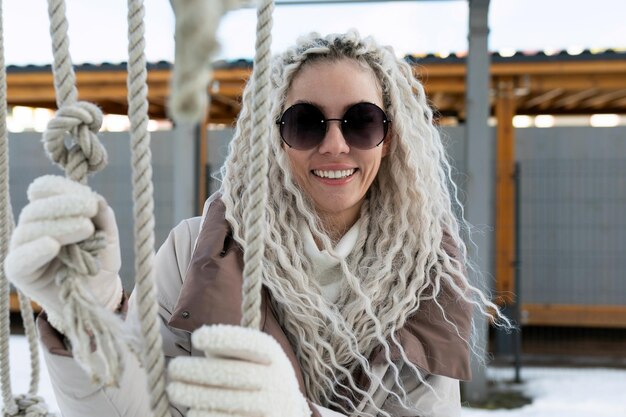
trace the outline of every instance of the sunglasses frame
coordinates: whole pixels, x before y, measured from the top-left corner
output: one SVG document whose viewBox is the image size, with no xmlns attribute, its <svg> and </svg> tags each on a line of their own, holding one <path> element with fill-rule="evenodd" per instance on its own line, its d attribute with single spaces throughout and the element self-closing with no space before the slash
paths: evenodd
<svg viewBox="0 0 626 417">
<path fill-rule="evenodd" d="M 279 134 L 283 142 L 289 147 L 298 150 L 308 150 L 313 149 L 321 144 L 324 140 L 328 131 L 328 121 L 336 121 L 340 122 L 340 129 L 345 140 L 349 147 L 353 147 L 360 150 L 368 150 L 373 149 L 381 145 L 387 137 L 389 126 L 392 121 L 388 117 L 385 111 L 375 104 L 368 102 L 362 102 L 356 103 L 349 107 L 341 118 L 325 118 L 324 112 L 317 106 L 311 103 L 301 102 L 303 103 L 297 103 L 284 110 L 280 118 L 276 123 L 279 127 Z M 325 127 L 325 131 L 319 142 L 313 146 L 308 148 L 297 148 L 287 142 L 283 135 L 283 126 L 285 126 L 285 121 L 283 121 L 286 113 L 294 108 L 294 107 L 303 105 L 315 108 L 323 117 L 320 121 Z M 383 130 L 384 134 L 381 140 L 373 146 L 368 148 L 360 148 L 350 143 L 344 132 L 344 127 L 345 115 L 354 107 L 363 104 L 373 106 L 381 112 L 383 116 Z"/>
</svg>

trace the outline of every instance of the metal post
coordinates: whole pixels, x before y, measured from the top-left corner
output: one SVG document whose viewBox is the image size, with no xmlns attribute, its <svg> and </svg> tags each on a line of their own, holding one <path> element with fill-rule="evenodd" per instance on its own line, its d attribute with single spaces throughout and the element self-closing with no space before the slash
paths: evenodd
<svg viewBox="0 0 626 417">
<path fill-rule="evenodd" d="M 467 200 L 465 210 L 467 220 L 473 225 L 482 229 L 486 227 L 490 229 L 493 223 L 493 149 L 490 130 L 488 126 L 489 108 L 489 65 L 488 42 L 488 18 L 489 0 L 469 0 L 469 48 L 467 62 L 466 87 L 466 134 Z M 484 282 L 492 268 L 492 237 L 490 233 L 476 233 L 473 237 L 476 246 L 468 245 L 469 255 L 474 261 L 480 274 L 472 273 L 469 278 L 477 286 L 483 288 L 487 287 Z M 473 376 L 472 381 L 464 385 L 465 399 L 471 402 L 484 402 L 487 397 L 487 384 L 486 371 L 480 360 L 473 356 L 471 365 Z M 488 324 L 484 316 L 477 312 L 474 318 L 476 327 L 477 346 L 481 351 L 487 352 L 488 332 Z"/>
<path fill-rule="evenodd" d="M 521 311 L 521 284 L 520 280 L 521 276 L 520 270 L 521 264 L 521 250 L 520 245 L 521 241 L 520 237 L 521 225 L 521 208 L 520 204 L 521 186 L 521 175 L 520 162 L 515 163 L 515 230 L 515 285 L 514 283 L 515 301 L 514 309 L 515 315 L 514 320 L 519 327 L 514 334 L 514 362 L 515 374 L 514 383 L 521 383 L 521 356 L 522 334 Z"/>
<path fill-rule="evenodd" d="M 172 153 L 174 157 L 173 177 L 174 179 L 174 213 L 173 224 L 175 225 L 187 218 L 193 217 L 196 212 L 197 169 L 196 166 L 197 160 L 196 156 L 197 152 L 197 137 L 199 132 L 196 124 L 190 124 L 178 123 L 174 128 L 172 144 Z"/>
</svg>

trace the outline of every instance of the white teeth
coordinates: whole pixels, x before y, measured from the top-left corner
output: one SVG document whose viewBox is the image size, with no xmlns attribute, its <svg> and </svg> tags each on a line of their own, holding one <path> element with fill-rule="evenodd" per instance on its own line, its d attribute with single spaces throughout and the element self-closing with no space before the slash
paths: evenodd
<svg viewBox="0 0 626 417">
<path fill-rule="evenodd" d="M 318 177 L 335 179 L 344 178 L 352 175 L 356 170 L 356 169 L 352 168 L 354 169 L 344 170 L 329 171 L 323 170 L 313 170 L 314 175 L 318 176 Z"/>
</svg>

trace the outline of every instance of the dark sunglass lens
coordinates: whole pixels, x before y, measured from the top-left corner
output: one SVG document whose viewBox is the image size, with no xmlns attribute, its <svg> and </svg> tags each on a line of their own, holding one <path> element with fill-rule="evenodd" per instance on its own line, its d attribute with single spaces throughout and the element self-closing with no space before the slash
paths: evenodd
<svg viewBox="0 0 626 417">
<path fill-rule="evenodd" d="M 343 129 L 344 136 L 349 145 L 359 149 L 371 149 L 378 145 L 384 139 L 387 129 L 385 119 L 385 113 L 377 106 L 370 103 L 359 103 L 348 109 L 344 116 Z"/>
<path fill-rule="evenodd" d="M 318 145 L 323 139 L 326 131 L 323 113 L 313 105 L 301 103 L 293 106 L 286 110 L 281 119 L 281 126 L 280 131 L 283 139 L 291 148 L 302 150 L 311 149 Z"/>
</svg>

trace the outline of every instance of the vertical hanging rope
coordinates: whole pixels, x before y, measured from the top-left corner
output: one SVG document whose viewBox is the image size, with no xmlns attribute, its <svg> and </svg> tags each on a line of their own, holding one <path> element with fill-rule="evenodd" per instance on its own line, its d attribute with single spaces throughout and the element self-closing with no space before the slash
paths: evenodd
<svg viewBox="0 0 626 417">
<path fill-rule="evenodd" d="M 75 75 L 69 51 L 68 25 L 64 0 L 48 0 L 48 10 L 50 21 L 50 31 L 54 59 L 53 64 L 53 69 L 56 99 L 58 110 L 55 118 L 51 120 L 44 135 L 44 141 L 49 157 L 55 162 L 65 169 L 67 177 L 86 185 L 87 174 L 97 172 L 104 168 L 107 163 L 107 156 L 106 151 L 99 141 L 96 135 L 102 125 L 102 113 L 98 107 L 90 103 L 77 101 L 78 95 Z M 77 142 L 68 150 L 65 145 L 65 133 L 69 133 Z"/>
<path fill-rule="evenodd" d="M 57 108 L 61 108 L 66 104 L 72 104 L 77 101 L 78 95 L 77 89 L 75 83 L 75 76 L 69 52 L 68 24 L 66 17 L 66 10 L 64 1 L 54 1 L 48 1 L 48 11 L 50 19 L 50 33 L 52 38 L 53 64 L 55 93 Z"/>
<path fill-rule="evenodd" d="M 165 365 L 162 349 L 162 341 L 159 327 L 158 310 L 156 295 L 156 287 L 153 275 L 154 241 L 154 208 L 150 140 L 148 129 L 147 71 L 146 69 L 144 29 L 144 9 L 143 0 L 128 0 L 128 40 L 128 112 L 130 124 L 133 177 L 133 197 L 135 248 L 135 295 L 137 300 L 144 348 L 143 363 L 147 373 L 148 385 L 151 396 L 151 407 L 155 417 L 164 417 L 169 415 L 169 403 L 165 390 Z"/>
<path fill-rule="evenodd" d="M 60 297 L 64 307 L 64 333 L 72 343 L 74 357 L 90 375 L 93 381 L 114 384 L 121 373 L 122 342 L 118 336 L 121 328 L 121 321 L 110 314 L 95 302 L 83 283 L 87 275 L 95 275 L 99 270 L 94 260 L 106 244 L 103 232 L 97 232 L 93 237 L 77 245 L 69 245 L 62 248 L 59 258 L 63 265 L 55 278 L 60 287 Z M 58 112 L 49 123 L 42 137 L 49 157 L 64 169 L 67 177 L 75 181 L 86 184 L 88 175 L 104 168 L 107 162 L 107 153 L 96 135 L 102 123 L 102 113 L 98 107 L 90 103 L 77 101 L 78 94 L 75 84 L 75 76 L 69 51 L 68 25 L 65 14 L 65 4 L 63 0 L 48 0 L 48 8 L 54 60 L 53 71 Z M 65 144 L 66 133 L 76 142 L 68 149 Z"/>
<path fill-rule="evenodd" d="M 2 398 L 4 406 L 3 415 L 15 413 L 17 409 L 16 401 L 13 397 L 10 376 L 9 350 L 10 318 L 9 312 L 10 304 L 10 287 L 3 268 L 4 263 L 8 250 L 8 237 L 12 231 L 9 221 L 9 176 L 9 170 L 8 139 L 6 121 L 7 106 L 6 101 L 6 69 L 4 59 L 4 48 L 2 4 L 0 0 L 0 48 L 2 48 L 0 56 L 0 259 L 2 268 L 0 268 L 0 334 L 4 337 L 0 337 L 0 384 L 2 388 Z"/>
<path fill-rule="evenodd" d="M 260 328 L 260 313 L 263 267 L 262 263 L 265 246 L 265 212 L 268 190 L 268 164 L 270 124 L 268 116 L 270 112 L 269 92 L 270 88 L 270 76 L 272 15 L 274 7 L 274 0 L 262 0 L 259 5 L 257 13 L 257 36 L 253 75 L 254 90 L 253 95 L 253 108 L 251 160 L 247 173 L 250 183 L 246 191 L 249 203 L 244 214 L 245 221 L 244 238 L 247 245 L 244 252 L 242 319 L 241 325 L 245 327 Z"/>
<path fill-rule="evenodd" d="M 31 417 L 46 416 L 51 416 L 42 398 L 37 396 L 39 382 L 40 366 L 33 311 L 29 300 L 22 294 L 18 292 L 19 303 L 29 347 L 31 364 L 31 376 L 28 394 L 14 397 L 12 391 L 10 376 L 9 342 L 10 336 L 10 287 L 5 275 L 3 266 L 8 250 L 8 243 L 14 227 L 12 210 L 10 202 L 9 177 L 8 132 L 6 123 L 7 107 L 7 99 L 6 70 L 4 56 L 3 15 L 2 3 L 0 0 L 0 334 L 5 337 L 0 337 L 0 383 L 2 390 L 3 409 L 2 416 L 27 416 Z"/>
<path fill-rule="evenodd" d="M 270 77 L 272 15 L 274 7 L 274 1 L 261 0 L 257 10 L 257 33 L 253 78 L 255 89 L 253 94 L 254 98 L 252 129 L 253 146 L 251 150 L 252 159 L 246 174 L 251 181 L 247 191 L 250 204 L 246 208 L 244 238 L 247 244 L 244 255 L 242 319 L 241 326 L 258 328 L 260 324 L 260 313 L 262 278 L 262 260 L 264 252 L 265 203 L 267 199 L 268 143 L 270 124 L 267 116 L 270 111 L 269 95 Z M 176 58 L 169 105 L 170 112 L 177 121 L 190 122 L 199 122 L 206 110 L 207 98 L 206 88 L 212 72 L 209 64 L 211 54 L 217 46 L 215 35 L 217 24 L 222 14 L 233 8 L 249 6 L 252 2 L 248 0 L 222 0 L 209 3 L 203 0 L 170 0 L 176 16 Z"/>
<path fill-rule="evenodd" d="M 40 376 L 40 367 L 38 343 L 34 319 L 34 314 L 30 299 L 19 291 L 17 291 L 20 309 L 25 333 L 28 342 L 30 355 L 31 371 L 29 389 L 28 394 L 35 395 L 38 391 L 39 382 Z M 9 224 L 13 224 L 12 219 Z"/>
<path fill-rule="evenodd" d="M 178 122 L 191 123 L 198 123 L 202 121 L 207 110 L 209 99 L 207 88 L 213 74 L 211 59 L 218 47 L 216 33 L 221 17 L 230 10 L 242 7 L 251 7 L 256 0 L 170 0 L 176 19 L 175 37 L 176 41 L 175 52 L 175 65 L 173 69 L 171 80 L 171 90 L 168 102 L 168 110 L 171 117 Z"/>
<path fill-rule="evenodd" d="M 4 49 L 2 4 L 0 0 L 0 47 L 3 51 L 0 55 L 0 260 L 3 267 L 8 249 L 8 237 L 11 232 L 9 222 L 9 202 L 8 139 L 6 121 L 6 71 L 4 59 Z M 17 408 L 12 392 L 10 376 L 9 351 L 10 319 L 9 312 L 10 304 L 9 284 L 2 267 L 0 271 L 0 334 L 4 336 L 0 338 L 0 383 L 2 387 L 2 398 L 4 406 L 4 414 L 14 412 Z"/>
</svg>

